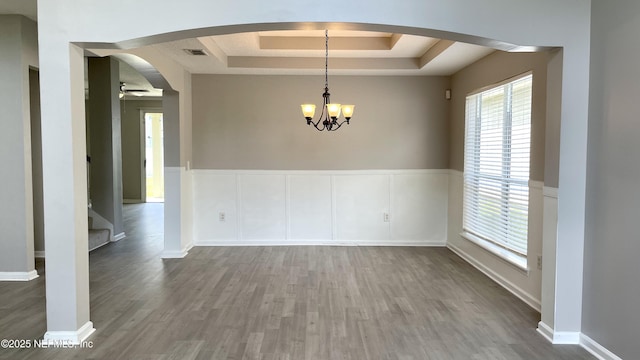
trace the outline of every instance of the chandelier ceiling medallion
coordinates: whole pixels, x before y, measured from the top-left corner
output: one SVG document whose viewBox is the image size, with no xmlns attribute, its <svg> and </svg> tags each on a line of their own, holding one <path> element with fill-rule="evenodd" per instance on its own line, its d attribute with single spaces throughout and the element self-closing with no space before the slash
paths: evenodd
<svg viewBox="0 0 640 360">
<path fill-rule="evenodd" d="M 323 95 L 322 93 L 323 101 L 322 110 L 320 116 L 316 122 L 313 122 L 313 118 L 315 113 L 316 105 L 312 104 L 301 104 L 303 115 L 307 121 L 307 125 L 312 125 L 319 131 L 334 131 L 339 129 L 344 123 L 348 124 L 353 114 L 355 105 L 343 105 L 336 103 L 331 103 L 328 85 L 328 30 L 325 30 L 325 89 Z M 341 122 L 337 122 L 342 111 L 345 120 Z"/>
</svg>

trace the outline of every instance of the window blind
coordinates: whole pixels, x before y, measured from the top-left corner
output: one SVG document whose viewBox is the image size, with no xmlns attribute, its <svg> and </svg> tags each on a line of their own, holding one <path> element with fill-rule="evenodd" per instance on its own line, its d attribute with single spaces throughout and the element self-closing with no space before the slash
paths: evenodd
<svg viewBox="0 0 640 360">
<path fill-rule="evenodd" d="M 528 206 L 531 129 L 531 109 L 532 75 L 527 75 L 516 80 L 467 97 L 466 102 L 466 118 L 465 139 L 463 229 L 466 232 L 519 254 L 527 255 Z"/>
</svg>

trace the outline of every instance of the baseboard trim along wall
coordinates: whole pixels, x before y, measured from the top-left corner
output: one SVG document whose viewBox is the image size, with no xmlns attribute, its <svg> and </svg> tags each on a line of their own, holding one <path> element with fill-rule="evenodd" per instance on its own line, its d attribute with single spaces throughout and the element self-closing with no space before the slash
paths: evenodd
<svg viewBox="0 0 640 360">
<path fill-rule="evenodd" d="M 142 199 L 123 199 L 123 204 L 134 204 L 143 203 Z"/>
<path fill-rule="evenodd" d="M 89 337 L 95 330 L 91 321 L 89 321 L 76 331 L 50 331 L 46 332 L 43 339 L 45 343 L 48 342 L 54 344 L 64 343 L 67 344 L 79 345 Z"/>
<path fill-rule="evenodd" d="M 538 325 L 537 331 L 551 343 L 559 345 L 564 344 L 579 345 L 596 357 L 597 359 L 604 360 L 622 360 L 622 359 L 588 336 L 579 332 L 555 332 L 552 328 L 541 321 Z"/>
<path fill-rule="evenodd" d="M 449 243 L 448 242 L 447 247 L 448 248 L 467 262 L 507 290 L 520 299 L 536 311 L 541 312 L 541 305 L 540 301 L 530 294 L 506 279 L 499 274 L 453 244 Z"/>
<path fill-rule="evenodd" d="M 585 334 L 581 333 L 580 336 L 580 345 L 588 351 L 597 358 L 601 360 L 622 360 L 622 359 L 595 341 Z"/>
<path fill-rule="evenodd" d="M 346 240 L 342 241 L 324 240 L 294 240 L 296 239 L 282 240 L 266 239 L 260 240 L 256 239 L 240 243 L 235 239 L 218 239 L 220 240 L 200 241 L 195 246 L 393 246 L 416 247 L 445 247 L 447 243 L 439 241 L 380 241 Z"/>
<path fill-rule="evenodd" d="M 0 272 L 0 281 L 30 281 L 39 277 L 39 276 L 36 270 L 31 270 L 33 271 L 25 272 Z"/>
<path fill-rule="evenodd" d="M 112 242 L 116 242 L 121 240 L 125 238 L 126 238 L 126 236 L 125 232 L 121 232 L 121 233 L 115 235 L 111 241 Z"/>
<path fill-rule="evenodd" d="M 546 324 L 541 321 L 538 324 L 537 331 L 548 340 L 553 344 L 562 345 L 576 345 L 580 344 L 580 332 L 562 332 L 556 331 L 552 328 Z"/>
<path fill-rule="evenodd" d="M 178 259 L 183 258 L 187 256 L 189 251 L 190 250 L 195 246 L 191 243 L 186 246 L 180 250 L 164 250 L 161 255 L 161 258 L 166 259 Z"/>
<path fill-rule="evenodd" d="M 449 170 L 444 169 L 403 170 L 347 170 L 343 171 L 255 170 L 192 170 L 194 242 L 195 246 L 240 245 L 333 245 L 356 246 L 445 246 L 447 237 L 447 202 Z"/>
</svg>

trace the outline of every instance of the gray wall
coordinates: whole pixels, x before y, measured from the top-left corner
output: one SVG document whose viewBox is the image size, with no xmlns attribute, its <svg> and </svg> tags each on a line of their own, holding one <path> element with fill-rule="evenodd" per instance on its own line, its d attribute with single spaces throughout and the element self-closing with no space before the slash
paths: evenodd
<svg viewBox="0 0 640 360">
<path fill-rule="evenodd" d="M 464 167 L 465 102 L 468 94 L 479 89 L 502 81 L 529 71 L 533 71 L 532 116 L 532 137 L 530 178 L 533 180 L 544 181 L 545 153 L 545 119 L 546 115 L 547 53 L 508 53 L 496 51 L 453 75 L 451 82 L 452 93 L 451 108 L 451 119 L 450 168 L 462 172 Z"/>
<path fill-rule="evenodd" d="M 640 161 L 637 157 L 640 153 L 640 122 L 638 118 L 638 95 L 640 91 L 640 43 L 637 38 L 640 33 L 640 2 L 633 0 L 608 1 L 594 0 L 592 4 L 592 35 L 587 192 L 583 321 L 583 332 L 596 341 L 624 359 L 640 359 L 640 344 L 637 340 L 640 333 L 640 284 L 638 277 L 640 270 L 640 244 L 637 227 L 640 211 Z"/>
<path fill-rule="evenodd" d="M 142 199 L 142 188 L 141 184 L 142 168 L 141 170 L 142 148 L 143 144 L 141 144 L 143 127 L 143 120 L 141 116 L 141 110 L 153 110 L 162 111 L 162 100 L 120 100 L 121 115 L 122 145 L 122 170 L 123 192 L 123 198 L 129 200 L 138 200 Z"/>
<path fill-rule="evenodd" d="M 324 88 L 324 77 L 308 76 L 193 75 L 193 167 L 205 169 L 278 169 L 309 170 L 378 169 L 448 169 L 449 135 L 448 131 L 449 103 L 443 96 L 450 84 L 448 77 L 416 77 L 330 76 L 329 82 L 332 101 L 356 104 L 355 114 L 350 124 L 333 133 L 319 132 L 307 125 L 300 110 L 300 104 L 310 102 L 319 106 Z"/>
<path fill-rule="evenodd" d="M 90 174 L 90 194 L 93 206 L 93 210 L 110 222 L 114 227 L 114 236 L 124 232 L 122 209 L 122 168 L 121 137 L 119 93 L 119 65 L 117 60 L 109 58 L 89 58 L 88 63 L 89 91 L 88 109 L 89 115 L 90 148 L 88 153 L 91 157 Z"/>
<path fill-rule="evenodd" d="M 0 122 L 2 126 L 0 133 L 0 179 L 3 183 L 0 187 L 0 272 L 17 272 L 24 273 L 34 270 L 34 258 L 33 209 L 30 118 L 29 89 L 29 66 L 38 67 L 37 48 L 37 27 L 36 23 L 22 16 L 2 15 L 0 19 Z"/>
<path fill-rule="evenodd" d="M 35 251 L 44 251 L 44 212 L 42 180 L 43 173 L 42 166 L 42 149 L 41 126 L 39 74 L 37 70 L 29 69 L 29 80 L 31 128 L 32 166 L 33 207 L 34 227 L 34 247 Z"/>
</svg>

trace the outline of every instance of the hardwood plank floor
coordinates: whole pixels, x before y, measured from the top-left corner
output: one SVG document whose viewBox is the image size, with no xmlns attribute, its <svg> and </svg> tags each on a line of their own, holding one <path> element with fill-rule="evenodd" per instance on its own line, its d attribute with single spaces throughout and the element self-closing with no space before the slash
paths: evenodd
<svg viewBox="0 0 640 360">
<path fill-rule="evenodd" d="M 0 349 L 0 359 L 238 359 L 280 360 L 317 359 L 528 359 L 594 359 L 579 346 L 553 346 L 534 331 L 540 315 L 445 248 L 374 247 L 205 247 L 192 249 L 186 259 L 162 260 L 162 203 L 125 206 L 126 239 L 90 253 L 91 318 L 97 330 L 90 338 L 94 345 L 92 349 Z M 29 283 L 0 283 L 0 339 L 39 339 L 46 330 L 43 262 L 38 260 L 37 265 L 41 277 Z"/>
</svg>

